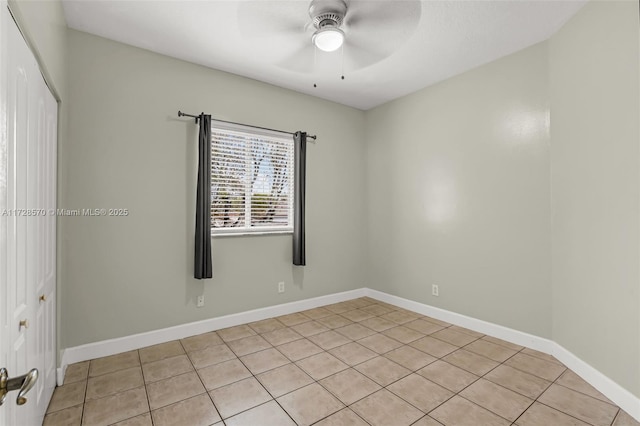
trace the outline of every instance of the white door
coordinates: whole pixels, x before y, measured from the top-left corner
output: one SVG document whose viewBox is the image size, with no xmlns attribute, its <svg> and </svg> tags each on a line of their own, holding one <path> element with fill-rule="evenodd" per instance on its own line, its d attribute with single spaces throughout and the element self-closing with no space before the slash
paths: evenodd
<svg viewBox="0 0 640 426">
<path fill-rule="evenodd" d="M 56 216 L 57 104 L 42 76 L 35 58 L 22 37 L 7 8 L 6 2 L 0 0 L 0 368 L 5 367 L 9 378 L 20 376 L 35 368 L 39 375 L 34 387 L 24 395 L 28 401 L 22 405 L 17 404 L 18 391 L 8 393 L 0 410 L 0 426 L 41 424 L 55 385 L 56 349 Z"/>
</svg>

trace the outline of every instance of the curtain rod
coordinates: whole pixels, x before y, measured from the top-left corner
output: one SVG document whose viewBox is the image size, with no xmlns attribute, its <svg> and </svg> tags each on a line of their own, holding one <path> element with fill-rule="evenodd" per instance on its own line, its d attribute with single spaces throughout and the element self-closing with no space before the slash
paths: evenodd
<svg viewBox="0 0 640 426">
<path fill-rule="evenodd" d="M 263 127 L 234 122 L 228 121 L 212 118 L 212 121 L 216 121 L 231 124 L 239 125 L 258 129 L 272 131 L 287 134 L 294 135 L 295 133 L 287 131 L 280 130 Z M 183 117 L 183 116 L 195 118 L 196 122 L 198 122 L 199 116 L 185 113 L 181 111 L 178 111 L 178 117 Z M 315 141 L 317 137 L 316 135 L 307 135 L 307 138 L 312 139 Z"/>
</svg>

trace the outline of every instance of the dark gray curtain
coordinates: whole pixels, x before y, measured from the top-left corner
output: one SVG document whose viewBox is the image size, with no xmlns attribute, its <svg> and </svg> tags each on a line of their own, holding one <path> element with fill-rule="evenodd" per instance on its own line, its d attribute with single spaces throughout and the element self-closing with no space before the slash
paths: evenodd
<svg viewBox="0 0 640 426">
<path fill-rule="evenodd" d="M 213 272 L 212 268 L 211 247 L 211 213 L 210 209 L 211 201 L 211 115 L 200 114 L 199 119 L 199 156 L 197 186 L 195 237 L 195 262 L 194 277 L 197 279 L 205 279 L 212 278 Z"/>
<path fill-rule="evenodd" d="M 306 264 L 305 251 L 305 193 L 306 159 L 306 145 L 307 133 L 298 131 L 294 135 L 294 187 L 295 191 L 294 198 L 294 222 L 293 245 L 293 264 L 303 266 Z"/>
</svg>

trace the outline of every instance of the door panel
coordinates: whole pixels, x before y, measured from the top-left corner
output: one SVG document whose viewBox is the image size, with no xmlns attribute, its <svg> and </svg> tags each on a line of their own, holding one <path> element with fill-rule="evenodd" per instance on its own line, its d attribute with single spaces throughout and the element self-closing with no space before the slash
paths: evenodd
<svg viewBox="0 0 640 426">
<path fill-rule="evenodd" d="M 20 376 L 33 368 L 38 368 L 39 377 L 34 388 L 27 395 L 27 404 L 20 406 L 16 405 L 17 392 L 8 394 L 4 404 L 0 409 L 0 426 L 41 424 L 55 385 L 56 356 L 56 216 L 57 103 L 45 83 L 36 61 L 11 17 L 4 0 L 0 0 L 0 297 L 0 367 L 7 367 L 10 377 Z"/>
<path fill-rule="evenodd" d="M 35 242 L 38 262 L 35 266 L 37 273 L 36 290 L 33 296 L 35 312 L 36 343 L 37 351 L 31 354 L 30 368 L 37 367 L 40 373 L 40 378 L 37 383 L 37 406 L 45 409 L 55 386 L 56 377 L 55 332 L 56 275 L 55 260 L 56 240 L 55 236 L 56 228 L 55 214 L 48 214 L 56 209 L 55 175 L 57 154 L 55 147 L 57 139 L 57 104 L 49 92 L 43 80 L 39 79 L 40 89 L 38 93 L 47 95 L 39 99 L 38 108 L 39 109 L 37 126 L 38 130 L 37 177 L 38 205 L 34 208 L 48 212 L 45 216 L 38 216 L 34 224 L 38 237 Z"/>
<path fill-rule="evenodd" d="M 7 147 L 8 159 L 7 212 L 8 231 L 7 235 L 8 255 L 8 263 L 10 304 L 8 307 L 10 315 L 9 330 L 9 339 L 13 353 L 9 353 L 9 375 L 20 375 L 22 371 L 28 371 L 28 346 L 31 339 L 27 338 L 28 326 L 20 326 L 21 321 L 29 321 L 30 301 L 27 297 L 28 292 L 34 291 L 33 284 L 29 287 L 27 265 L 29 257 L 28 250 L 29 234 L 27 228 L 27 217 L 18 215 L 20 211 L 28 208 L 27 199 L 28 192 L 27 181 L 29 145 L 29 126 L 30 104 L 34 96 L 29 89 L 32 72 L 29 59 L 25 57 L 24 49 L 14 49 L 17 40 L 15 32 L 7 27 L 10 49 L 8 57 L 7 82 Z M 27 414 L 26 410 L 11 403 L 10 395 L 8 398 L 9 424 L 27 424 Z"/>
<path fill-rule="evenodd" d="M 8 192 L 7 184 L 8 168 L 7 135 L 6 131 L 7 123 L 6 105 L 7 95 L 7 83 L 6 76 L 8 44 L 6 26 L 6 4 L 5 0 L 0 0 L 0 211 L 7 210 Z M 8 265 L 8 238 L 7 217 L 0 215 L 0 365 L 9 367 L 9 327 L 10 323 L 8 305 L 9 297 L 8 284 L 9 280 Z M 8 414 L 0 411 L 0 426 L 8 425 Z"/>
</svg>

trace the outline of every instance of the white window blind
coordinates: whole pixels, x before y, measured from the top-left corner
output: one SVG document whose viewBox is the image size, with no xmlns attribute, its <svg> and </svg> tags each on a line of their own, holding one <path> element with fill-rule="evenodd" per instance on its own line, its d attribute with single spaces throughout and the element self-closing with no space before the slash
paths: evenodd
<svg viewBox="0 0 640 426">
<path fill-rule="evenodd" d="M 223 127 L 214 124 L 212 128 L 211 177 L 211 201 L 212 234 L 219 234 L 281 232 L 293 232 L 293 156 L 293 138 L 271 134 L 261 134 L 247 128 Z"/>
</svg>

